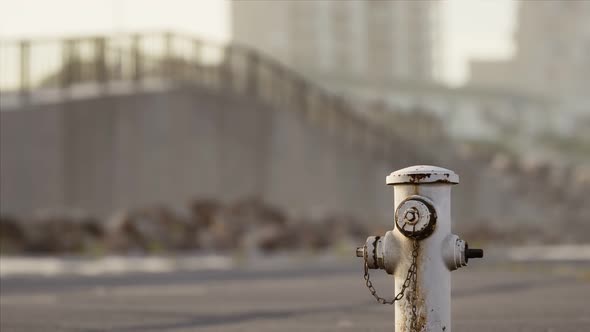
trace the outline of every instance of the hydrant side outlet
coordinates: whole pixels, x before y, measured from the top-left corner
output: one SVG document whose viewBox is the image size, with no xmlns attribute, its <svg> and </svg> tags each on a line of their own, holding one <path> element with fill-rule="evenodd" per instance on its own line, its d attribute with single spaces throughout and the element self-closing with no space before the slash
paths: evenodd
<svg viewBox="0 0 590 332">
<path fill-rule="evenodd" d="M 388 231 L 383 238 L 379 241 L 377 251 L 377 258 L 379 267 L 384 270 L 389 274 L 394 274 L 397 265 L 399 261 L 400 248 L 399 244 L 392 231 Z"/>
</svg>

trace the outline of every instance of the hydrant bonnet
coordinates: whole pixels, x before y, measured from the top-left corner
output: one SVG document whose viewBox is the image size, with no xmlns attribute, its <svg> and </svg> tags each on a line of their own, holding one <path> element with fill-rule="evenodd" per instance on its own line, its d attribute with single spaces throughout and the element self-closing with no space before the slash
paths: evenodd
<svg viewBox="0 0 590 332">
<path fill-rule="evenodd" d="M 404 168 L 391 173 L 390 175 L 386 177 L 386 182 L 388 185 L 407 184 L 427 184 L 431 183 L 452 184 L 459 184 L 459 176 L 451 170 L 439 167 L 427 165 L 420 165 L 418 166 L 413 166 Z"/>
</svg>

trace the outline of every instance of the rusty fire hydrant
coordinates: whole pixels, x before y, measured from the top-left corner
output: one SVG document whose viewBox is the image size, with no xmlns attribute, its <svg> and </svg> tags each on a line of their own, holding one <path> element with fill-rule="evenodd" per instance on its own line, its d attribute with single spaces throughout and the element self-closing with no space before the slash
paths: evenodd
<svg viewBox="0 0 590 332">
<path fill-rule="evenodd" d="M 357 248 L 356 255 L 365 259 L 365 282 L 372 295 L 382 304 L 395 304 L 395 332 L 422 331 L 451 331 L 451 285 L 450 272 L 467 265 L 469 258 L 483 258 L 483 249 L 470 249 L 465 241 L 451 233 L 451 186 L 459 183 L 459 176 L 451 170 L 433 166 L 412 166 L 391 173 L 386 179 L 386 184 L 394 186 L 394 229 L 381 236 L 369 236 L 364 247 Z M 395 296 L 391 299 L 384 299 L 378 295 L 369 278 L 369 269 L 383 269 L 389 274 L 393 274 L 395 281 Z"/>
</svg>

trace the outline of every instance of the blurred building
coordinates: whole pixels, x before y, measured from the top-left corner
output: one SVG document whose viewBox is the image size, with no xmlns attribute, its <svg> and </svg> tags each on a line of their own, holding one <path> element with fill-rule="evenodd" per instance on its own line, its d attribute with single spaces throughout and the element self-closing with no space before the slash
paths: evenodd
<svg viewBox="0 0 590 332">
<path fill-rule="evenodd" d="M 435 1 L 367 1 L 356 0 L 346 1 L 308 1 L 286 0 L 282 1 L 254 0 L 254 1 L 232 1 L 232 32 L 234 41 L 254 48 L 277 59 L 300 72 L 318 79 L 336 77 L 340 79 L 356 80 L 360 78 L 369 80 L 384 79 L 398 79 L 422 81 L 430 81 L 435 77 L 438 67 L 438 5 Z"/>
<path fill-rule="evenodd" d="M 471 59 L 469 62 L 469 71 L 470 75 L 468 84 L 473 86 L 488 87 L 513 87 L 515 82 L 514 73 L 514 62 L 512 59 L 506 60 L 489 60 Z"/>
<path fill-rule="evenodd" d="M 448 136 L 461 140 L 494 142 L 520 153 L 544 155 L 546 151 L 538 151 L 532 148 L 545 133 L 568 132 L 573 122 L 564 120 L 553 95 L 544 92 L 583 86 L 577 81 L 565 84 L 556 79 L 550 86 L 538 66 L 563 70 L 559 78 L 566 81 L 568 72 L 577 68 L 579 80 L 589 79 L 590 75 L 584 74 L 590 66 L 583 67 L 583 58 L 572 59 L 551 55 L 544 58 L 534 58 L 538 52 L 560 47 L 543 45 L 543 40 L 554 37 L 587 40 L 587 23 L 583 19 L 587 14 L 582 13 L 574 20 L 569 21 L 565 16 L 554 24 L 561 27 L 549 33 L 545 27 L 552 7 L 560 7 L 559 2 L 523 2 L 518 19 L 523 22 L 516 36 L 519 52 L 517 58 L 506 61 L 473 61 L 471 82 L 463 87 L 451 88 L 438 81 L 440 46 L 440 1 L 304 1 L 290 0 L 280 1 L 254 0 L 232 2 L 233 38 L 235 42 L 255 49 L 280 61 L 311 80 L 357 104 L 357 109 L 369 112 L 375 104 L 386 106 L 383 110 L 394 111 L 401 116 L 391 117 L 374 114 L 377 118 L 387 122 L 397 133 L 403 133 L 408 121 L 393 121 L 397 119 L 418 116 L 417 112 L 432 114 Z M 563 11 L 585 11 L 590 2 L 579 5 L 563 4 Z M 418 129 L 411 132 L 415 140 L 418 132 L 430 133 L 434 131 Z M 427 135 L 423 138 L 435 142 L 437 135 Z M 577 55 L 584 54 L 581 46 L 577 45 Z M 426 128 L 430 126 L 420 121 L 416 126 Z M 542 64 L 530 61 L 531 57 Z M 560 15 L 552 14 L 555 20 Z"/>
<path fill-rule="evenodd" d="M 590 84 L 590 1 L 519 1 L 518 6 L 517 27 L 514 37 L 517 51 L 514 58 L 502 61 L 483 61 L 475 60 L 470 63 L 470 85 L 489 88 L 500 87 L 510 89 L 518 93 L 531 94 L 556 100 L 559 117 L 555 118 L 554 126 L 560 135 L 573 135 L 578 136 L 590 130 L 590 96 L 587 91 Z"/>
<path fill-rule="evenodd" d="M 549 96 L 557 97 L 564 100 L 565 106 L 574 113 L 590 113 L 590 97 L 588 93 L 590 85 L 590 1 L 553 1 L 533 2 L 521 1 L 518 15 L 519 25 L 515 38 L 518 46 L 518 51 L 514 61 L 516 84 L 518 88 Z"/>
<path fill-rule="evenodd" d="M 505 61 L 475 61 L 471 63 L 471 83 L 476 85 L 501 86 L 508 86 L 525 92 L 560 98 L 588 99 L 588 88 L 590 84 L 590 1 L 520 1 L 518 10 L 517 27 L 514 38 L 517 50 L 513 59 Z"/>
</svg>

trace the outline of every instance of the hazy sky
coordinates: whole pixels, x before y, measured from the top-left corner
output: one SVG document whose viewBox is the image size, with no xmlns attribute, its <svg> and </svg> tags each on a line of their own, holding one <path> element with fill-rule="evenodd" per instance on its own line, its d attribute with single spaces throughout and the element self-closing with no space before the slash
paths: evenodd
<svg viewBox="0 0 590 332">
<path fill-rule="evenodd" d="M 226 40 L 230 37 L 229 22 L 229 0 L 49 0 L 0 0 L 0 38 L 13 38 L 43 36 L 81 35 L 95 33 L 109 33 L 123 31 L 138 31 L 167 29 L 175 31 L 190 33 L 217 40 Z M 460 84 L 466 78 L 467 60 L 472 57 L 485 58 L 505 58 L 513 53 L 512 36 L 514 21 L 514 0 L 443 0 L 442 17 L 442 35 L 444 39 L 442 70 L 445 81 L 454 84 Z"/>
</svg>

